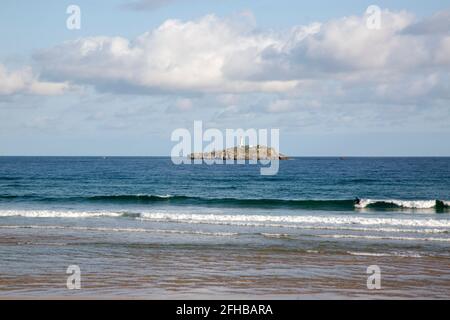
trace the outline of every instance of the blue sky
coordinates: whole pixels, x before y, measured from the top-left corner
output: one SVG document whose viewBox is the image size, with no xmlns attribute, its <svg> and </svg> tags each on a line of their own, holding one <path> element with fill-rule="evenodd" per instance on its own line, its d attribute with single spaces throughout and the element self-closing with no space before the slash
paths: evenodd
<svg viewBox="0 0 450 320">
<path fill-rule="evenodd" d="M 180 127 L 191 128 L 194 120 L 203 120 L 206 127 L 229 128 L 280 128 L 282 152 L 292 155 L 397 155 L 450 156 L 450 1 L 344 1 L 336 2 L 197 0 L 35 1 L 7 1 L 1 2 L 0 25 L 3 31 L 0 35 L 0 155 L 168 155 L 173 144 L 170 140 L 171 131 Z M 66 7 L 76 3 L 81 9 L 81 30 L 66 29 Z M 370 4 L 382 8 L 380 30 L 367 30 L 365 11 Z"/>
</svg>

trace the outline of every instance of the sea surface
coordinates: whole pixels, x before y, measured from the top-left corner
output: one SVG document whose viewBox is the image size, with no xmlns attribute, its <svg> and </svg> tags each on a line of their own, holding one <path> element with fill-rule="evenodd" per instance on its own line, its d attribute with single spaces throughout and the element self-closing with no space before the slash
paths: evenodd
<svg viewBox="0 0 450 320">
<path fill-rule="evenodd" d="M 449 298 L 450 291 L 450 158 L 296 158 L 280 162 L 279 174 L 272 176 L 261 176 L 259 165 L 174 165 L 169 157 L 0 157 L 0 297 L 35 297 L 196 298 L 290 298 L 295 299 L 328 298 Z M 67 267 L 75 264 L 81 269 L 81 290 L 67 289 Z M 370 290 L 367 285 L 368 278 L 367 267 L 376 265 L 381 272 L 381 288 Z"/>
</svg>

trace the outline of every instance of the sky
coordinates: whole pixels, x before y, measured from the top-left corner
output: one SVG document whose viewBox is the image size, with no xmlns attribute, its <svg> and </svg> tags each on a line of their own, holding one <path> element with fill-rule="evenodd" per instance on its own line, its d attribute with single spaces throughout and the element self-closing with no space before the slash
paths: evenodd
<svg viewBox="0 0 450 320">
<path fill-rule="evenodd" d="M 176 128 L 193 129 L 194 120 L 202 120 L 205 128 L 232 129 L 280 129 L 280 152 L 293 156 L 450 156 L 450 1 L 347 1 L 185 0 L 116 0 L 80 1 L 44 0 L 40 1 L 4 0 L 0 5 L 0 147 L 0 155 L 123 156 L 169 155 L 174 144 L 169 137 Z M 70 4 L 80 7 L 80 29 L 68 29 L 67 20 L 72 14 L 65 12 Z M 374 16 L 366 11 L 372 4 L 381 9 L 377 28 L 368 24 Z"/>
</svg>

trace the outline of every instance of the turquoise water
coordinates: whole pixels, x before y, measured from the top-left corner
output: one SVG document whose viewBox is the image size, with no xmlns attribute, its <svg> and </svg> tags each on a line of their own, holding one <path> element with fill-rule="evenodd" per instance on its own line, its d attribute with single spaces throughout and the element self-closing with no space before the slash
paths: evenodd
<svg viewBox="0 0 450 320">
<path fill-rule="evenodd" d="M 280 162 L 280 172 L 274 176 L 261 176 L 258 165 L 173 165 L 170 158 L 30 157 L 0 157 L 0 292 L 6 295 L 61 295 L 70 294 L 65 287 L 65 268 L 71 264 L 78 264 L 85 274 L 84 289 L 75 293 L 83 295 L 135 295 L 149 297 L 166 296 L 170 297 L 247 295 L 287 296 L 352 297 L 370 295 L 365 286 L 365 266 L 380 263 L 387 270 L 388 288 L 380 293 L 386 296 L 443 297 L 450 292 L 449 258 L 450 233 L 450 158 L 297 158 Z"/>
</svg>

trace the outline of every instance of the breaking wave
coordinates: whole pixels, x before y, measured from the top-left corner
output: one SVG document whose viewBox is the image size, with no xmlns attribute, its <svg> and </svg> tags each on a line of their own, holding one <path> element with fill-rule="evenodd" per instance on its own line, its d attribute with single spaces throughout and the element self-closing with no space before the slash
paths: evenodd
<svg viewBox="0 0 450 320">
<path fill-rule="evenodd" d="M 354 228 L 360 226 L 389 226 L 441 228 L 450 228 L 450 220 L 446 219 L 422 218 L 397 218 L 366 216 L 353 216 L 347 215 L 343 216 L 301 215 L 272 215 L 232 214 L 223 214 L 168 212 L 143 212 L 139 213 L 114 211 L 69 211 L 47 210 L 0 210 L 0 217 L 8 217 L 19 216 L 31 218 L 90 218 L 109 217 L 130 218 L 146 221 L 193 223 L 222 224 L 230 224 L 246 226 L 266 226 L 320 228 L 324 225 L 343 226 Z"/>
<path fill-rule="evenodd" d="M 387 199 L 381 200 L 365 199 L 361 199 L 359 204 L 355 204 L 355 208 L 361 208 L 374 207 L 372 208 L 381 207 L 393 207 L 415 209 L 422 209 L 443 208 L 449 208 L 450 201 L 430 200 L 405 200 Z"/>
<path fill-rule="evenodd" d="M 319 200 L 311 199 L 275 199 L 253 198 L 208 198 L 179 195 L 148 195 L 144 194 L 118 195 L 103 195 L 71 197 L 55 197 L 51 198 L 34 195 L 9 195 L 5 194 L 0 196 L 0 201 L 26 201 L 72 203 L 100 203 L 153 205 L 152 204 L 212 206 L 221 207 L 244 207 L 267 208 L 278 208 L 332 211 L 350 211 L 360 209 L 385 210 L 388 209 L 433 209 L 445 211 L 450 208 L 450 201 L 432 200 L 407 200 L 385 199 L 373 200 L 375 199 L 361 199 L 358 204 L 352 199 Z"/>
</svg>

